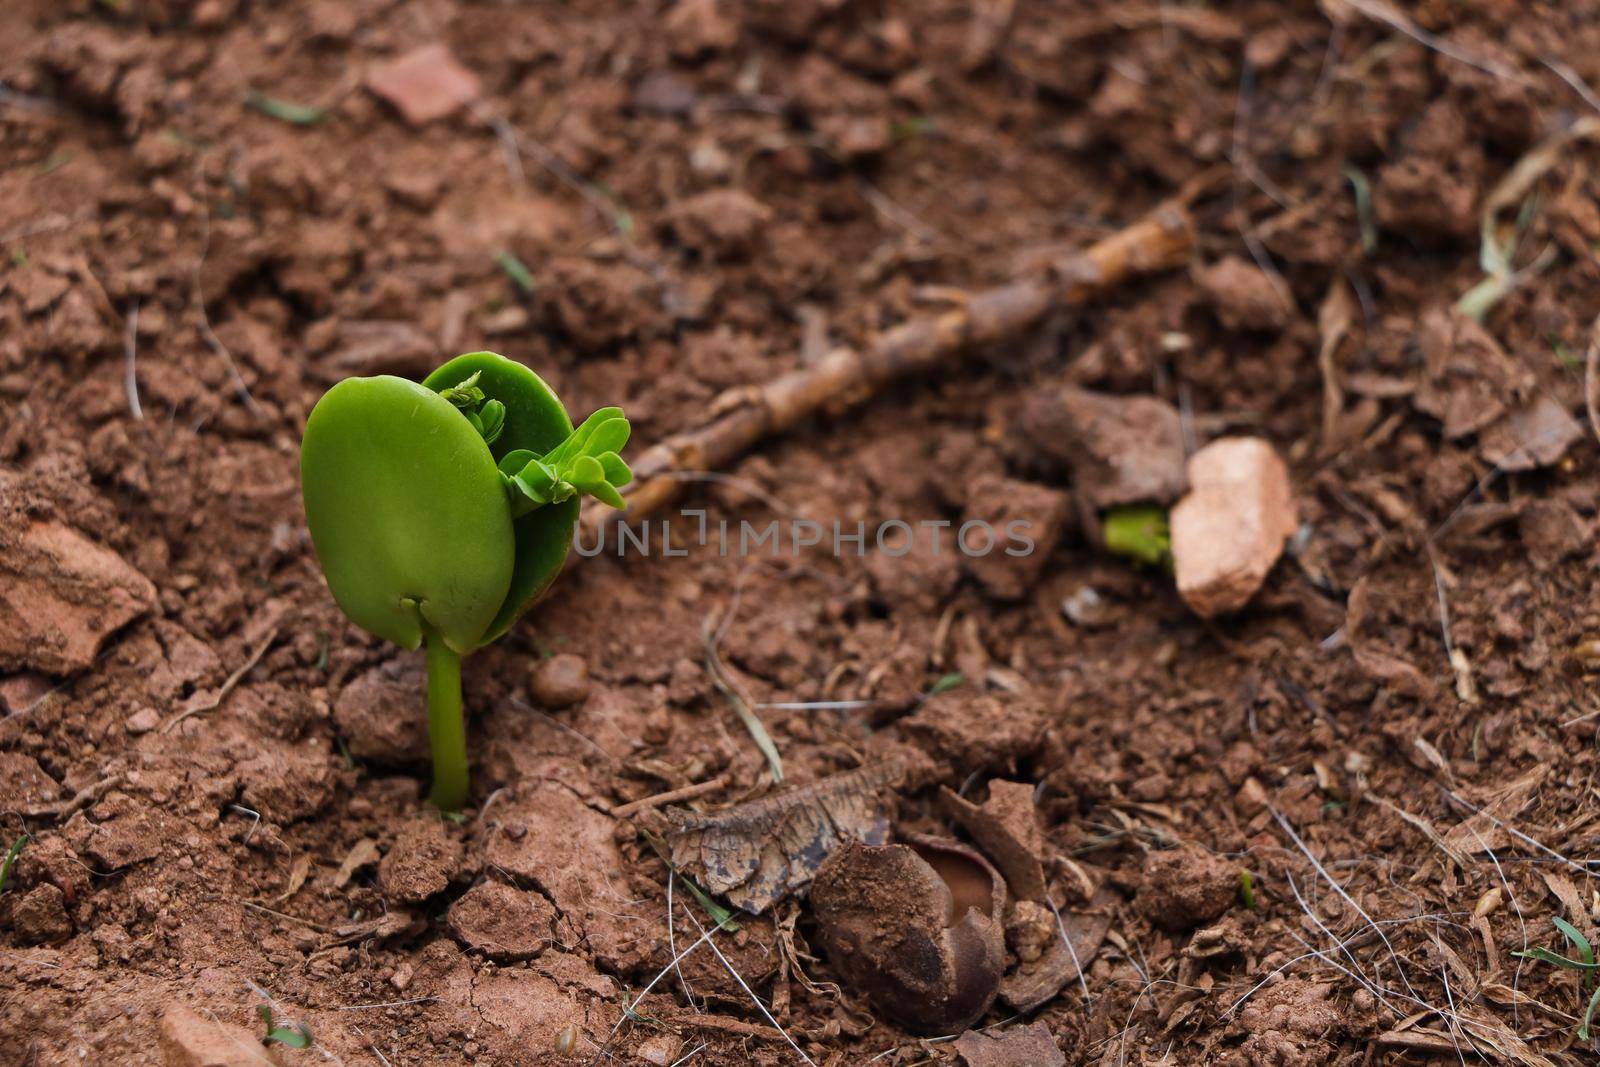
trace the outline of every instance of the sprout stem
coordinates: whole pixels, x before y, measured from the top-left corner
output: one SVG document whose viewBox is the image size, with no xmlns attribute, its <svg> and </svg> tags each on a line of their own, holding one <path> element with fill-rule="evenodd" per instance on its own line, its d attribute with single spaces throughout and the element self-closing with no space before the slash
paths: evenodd
<svg viewBox="0 0 1600 1067">
<path fill-rule="evenodd" d="M 426 651 L 428 728 L 433 760 L 434 781 L 428 798 L 433 805 L 446 812 L 458 811 L 467 799 L 469 775 L 461 694 L 460 655 L 450 648 L 441 636 L 430 631 L 425 636 Z"/>
</svg>

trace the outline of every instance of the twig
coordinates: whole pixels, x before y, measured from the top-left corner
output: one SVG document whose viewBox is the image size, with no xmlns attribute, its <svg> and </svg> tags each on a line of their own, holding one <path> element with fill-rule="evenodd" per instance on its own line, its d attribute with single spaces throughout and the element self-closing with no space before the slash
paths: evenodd
<svg viewBox="0 0 1600 1067">
<path fill-rule="evenodd" d="M 815 414 L 862 403 L 898 379 L 923 375 L 948 364 L 966 350 L 1013 339 L 1062 307 L 1081 305 L 1136 276 L 1172 268 L 1186 263 L 1194 242 L 1193 224 L 1181 203 L 1175 203 L 1099 241 L 1081 253 L 1058 260 L 1048 270 L 1032 271 L 1010 284 L 973 293 L 966 302 L 940 312 L 919 316 L 878 334 L 860 352 L 840 347 L 817 361 L 761 385 L 733 388 L 712 401 L 710 421 L 662 440 L 633 463 L 635 480 L 626 490 L 630 517 L 653 515 L 677 497 L 683 486 L 677 471 L 719 469 L 763 439 L 783 433 Z M 597 543 L 598 529 L 615 515 L 603 507 L 585 507 L 581 523 L 585 543 Z"/>
<path fill-rule="evenodd" d="M 724 774 L 708 781 L 675 789 L 637 800 L 612 809 L 611 814 L 614 818 L 625 818 L 645 809 L 669 803 L 695 798 L 722 788 L 728 784 L 731 776 Z"/>
<path fill-rule="evenodd" d="M 178 713 L 162 726 L 161 730 L 163 734 L 169 733 L 179 724 L 194 715 L 211 712 L 221 705 L 245 676 L 255 667 L 280 632 L 278 627 L 274 627 L 257 646 L 243 664 L 229 676 L 210 701 L 197 704 Z"/>
<path fill-rule="evenodd" d="M 137 420 L 143 419 L 136 374 L 137 346 L 137 334 L 140 303 L 136 298 L 131 304 L 126 317 L 126 325 L 124 339 L 124 354 L 125 358 L 124 377 L 125 389 L 131 414 Z"/>
<path fill-rule="evenodd" d="M 326 926 L 246 900 L 234 901 L 249 909 L 265 913 L 301 925 L 319 933 L 326 934 L 330 932 Z"/>
<path fill-rule="evenodd" d="M 441 998 L 434 996 L 425 996 L 401 1000 L 341 1006 L 333 1009 L 340 1012 L 384 1009 L 436 1002 Z"/>
<path fill-rule="evenodd" d="M 92 803 L 112 788 L 122 783 L 127 777 L 123 774 L 117 774 L 100 780 L 81 789 L 69 799 L 24 810 L 22 814 L 29 818 L 51 818 L 59 820 Z"/>
</svg>

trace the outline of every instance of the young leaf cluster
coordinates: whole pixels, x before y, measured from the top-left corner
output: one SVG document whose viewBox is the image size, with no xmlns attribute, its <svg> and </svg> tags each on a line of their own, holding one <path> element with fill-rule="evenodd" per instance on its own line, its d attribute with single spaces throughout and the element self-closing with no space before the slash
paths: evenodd
<svg viewBox="0 0 1600 1067">
<path fill-rule="evenodd" d="M 500 437 L 504 429 L 506 409 L 501 400 L 487 399 L 484 391 L 477 385 L 481 372 L 475 372 L 459 384 L 440 390 L 440 396 L 454 405 L 466 418 L 487 444 L 493 445 Z"/>
<path fill-rule="evenodd" d="M 514 518 L 541 506 L 565 501 L 580 493 L 591 496 L 618 510 L 626 506 L 618 490 L 630 482 L 633 474 L 619 455 L 630 435 L 630 425 L 619 408 L 607 407 L 593 413 L 561 443 L 543 455 L 523 448 L 508 452 L 497 464 L 510 499 Z"/>
</svg>

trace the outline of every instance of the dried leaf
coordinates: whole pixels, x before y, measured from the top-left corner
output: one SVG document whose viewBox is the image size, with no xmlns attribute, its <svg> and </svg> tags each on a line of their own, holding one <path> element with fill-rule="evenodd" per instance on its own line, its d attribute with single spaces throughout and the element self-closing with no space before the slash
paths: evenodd
<svg viewBox="0 0 1600 1067">
<path fill-rule="evenodd" d="M 310 853 L 302 853 L 293 863 L 284 891 L 272 899 L 272 903 L 281 904 L 290 899 L 305 883 L 309 875 L 312 860 Z"/>
<path fill-rule="evenodd" d="M 381 858 L 376 842 L 370 838 L 363 838 L 354 845 L 346 856 L 334 878 L 333 889 L 343 888 L 358 869 L 375 863 Z"/>
<path fill-rule="evenodd" d="M 994 1035 L 968 1030 L 955 1040 L 954 1049 L 967 1067 L 1064 1067 L 1066 1061 L 1047 1025 L 1040 1021 L 1030 1025 L 1014 1027 Z"/>
<path fill-rule="evenodd" d="M 1070 982 L 1074 981 L 1097 955 L 1110 930 L 1113 909 L 1121 899 L 1113 892 L 1102 888 L 1096 895 L 1088 909 L 1060 913 L 1060 920 L 1071 946 L 1058 935 L 1037 961 L 1020 965 L 1002 980 L 1000 998 L 1017 1012 L 1029 1012 L 1052 999 Z"/>
<path fill-rule="evenodd" d="M 952 817 L 961 824 L 1004 875 L 1014 897 L 1021 900 L 1043 901 L 1046 891 L 1042 863 L 1044 844 L 1033 801 L 1034 787 L 1030 784 L 996 780 L 990 783 L 988 800 L 980 807 L 968 801 L 946 787 L 941 790 L 942 798 Z"/>
<path fill-rule="evenodd" d="M 853 839 L 876 845 L 887 841 L 893 798 L 884 791 L 900 784 L 907 772 L 906 760 L 898 757 L 830 777 L 822 781 L 711 814 L 702 814 L 676 808 L 661 812 L 674 866 L 695 875 L 710 892 L 725 895 L 733 905 L 758 914 L 793 890 L 808 883 L 827 856 L 844 841 Z"/>
<path fill-rule="evenodd" d="M 1469 855 L 1501 849 L 1510 845 L 1514 839 L 1502 826 L 1515 819 L 1532 800 L 1544 776 L 1543 769 L 1538 769 L 1499 789 L 1487 803 L 1479 805 L 1482 810 L 1465 819 L 1445 834 L 1445 841 L 1453 850 Z"/>
</svg>

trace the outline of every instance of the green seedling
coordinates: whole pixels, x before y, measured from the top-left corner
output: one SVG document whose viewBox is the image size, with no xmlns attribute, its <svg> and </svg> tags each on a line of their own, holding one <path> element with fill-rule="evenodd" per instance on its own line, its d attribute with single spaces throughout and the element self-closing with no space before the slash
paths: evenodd
<svg viewBox="0 0 1600 1067">
<path fill-rule="evenodd" d="M 1169 519 L 1165 509 L 1152 505 L 1133 505 L 1113 508 L 1106 513 L 1103 530 L 1106 546 L 1111 552 L 1128 557 L 1151 566 L 1170 568 L 1172 563 Z"/>
<path fill-rule="evenodd" d="M 253 89 L 248 89 L 244 100 L 248 106 L 268 116 L 293 125 L 310 126 L 321 122 L 329 115 L 326 108 L 299 104 L 268 95 Z"/>
<path fill-rule="evenodd" d="M 287 1025 L 275 1025 L 273 1009 L 268 1004 L 258 1006 L 258 1013 L 267 1031 L 261 1041 L 265 1045 L 279 1044 L 289 1048 L 302 1049 L 309 1047 L 313 1039 L 311 1032 L 305 1025 L 292 1021 Z"/>
<path fill-rule="evenodd" d="M 333 597 L 355 625 L 407 649 L 426 648 L 428 720 L 434 773 L 430 802 L 444 811 L 458 810 L 467 798 L 468 769 L 460 683 L 461 658 L 505 635 L 517 618 L 547 591 L 567 557 L 584 494 L 617 508 L 626 507 L 618 489 L 632 479 L 620 455 L 631 429 L 619 408 L 602 408 L 574 430 L 565 408 L 543 380 L 523 365 L 488 351 L 458 356 L 418 383 L 392 376 L 346 379 L 324 394 L 306 422 L 301 461 L 303 496 L 310 534 Z"/>
<path fill-rule="evenodd" d="M 1247 869 L 1240 869 L 1239 874 L 1241 898 L 1244 907 L 1248 910 L 1254 911 L 1256 907 L 1256 900 L 1254 880 L 1251 872 Z"/>
<path fill-rule="evenodd" d="M 1590 1039 L 1591 1025 L 1596 1011 L 1600 1006 L 1600 984 L 1596 984 L 1597 972 L 1600 972 L 1600 963 L 1596 962 L 1594 949 L 1586 936 L 1570 923 L 1558 917 L 1551 919 L 1564 938 L 1578 950 L 1580 959 L 1573 959 L 1547 948 L 1538 947 L 1525 951 L 1512 952 L 1514 956 L 1540 961 L 1560 968 L 1578 971 L 1583 974 L 1582 984 L 1585 990 L 1593 989 L 1577 1032 L 1579 1039 L 1586 1042 Z"/>
<path fill-rule="evenodd" d="M 30 839 L 27 834 L 23 833 L 12 843 L 0 865 L 0 891 L 4 890 L 16 860 Z"/>
</svg>

